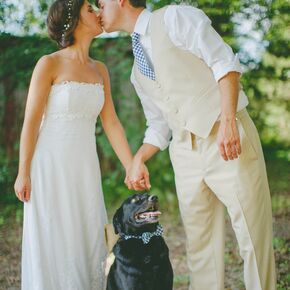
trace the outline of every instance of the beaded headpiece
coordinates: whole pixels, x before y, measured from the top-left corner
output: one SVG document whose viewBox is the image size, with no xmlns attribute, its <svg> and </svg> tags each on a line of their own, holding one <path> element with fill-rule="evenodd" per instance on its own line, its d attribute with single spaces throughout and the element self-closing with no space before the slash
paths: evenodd
<svg viewBox="0 0 290 290">
<path fill-rule="evenodd" d="M 64 39 L 65 33 L 69 28 L 70 26 L 71 17 L 72 19 L 72 10 L 73 0 L 68 0 L 67 7 L 68 5 L 68 10 L 67 17 L 66 21 L 64 25 L 62 36 Z"/>
</svg>

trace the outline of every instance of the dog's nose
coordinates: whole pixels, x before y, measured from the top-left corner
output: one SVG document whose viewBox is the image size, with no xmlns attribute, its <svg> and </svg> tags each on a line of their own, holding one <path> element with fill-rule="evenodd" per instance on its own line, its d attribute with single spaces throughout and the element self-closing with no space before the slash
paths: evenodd
<svg viewBox="0 0 290 290">
<path fill-rule="evenodd" d="M 158 197 L 154 195 L 151 195 L 148 200 L 154 202 L 158 201 Z"/>
</svg>

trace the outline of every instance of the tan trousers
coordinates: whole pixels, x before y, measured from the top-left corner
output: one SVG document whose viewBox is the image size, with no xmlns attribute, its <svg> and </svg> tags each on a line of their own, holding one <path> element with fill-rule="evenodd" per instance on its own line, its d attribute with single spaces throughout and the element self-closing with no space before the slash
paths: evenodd
<svg viewBox="0 0 290 290">
<path fill-rule="evenodd" d="M 230 161 L 224 161 L 219 153 L 217 143 L 217 133 L 220 122 L 216 122 L 209 137 L 205 139 L 199 138 L 189 133 L 191 137 L 182 139 L 173 137 L 169 150 L 171 159 L 175 174 L 175 179 L 180 210 L 187 238 L 187 258 L 190 271 L 190 290 L 224 290 L 224 205 L 227 209 L 239 246 L 241 256 L 244 262 L 244 282 L 247 290 L 276 290 L 275 264 L 272 243 L 272 221 L 271 202 L 263 154 L 256 128 L 245 109 L 237 113 L 238 125 L 241 140 L 242 152 L 238 159 Z M 191 140 L 191 147 L 187 145 Z"/>
</svg>

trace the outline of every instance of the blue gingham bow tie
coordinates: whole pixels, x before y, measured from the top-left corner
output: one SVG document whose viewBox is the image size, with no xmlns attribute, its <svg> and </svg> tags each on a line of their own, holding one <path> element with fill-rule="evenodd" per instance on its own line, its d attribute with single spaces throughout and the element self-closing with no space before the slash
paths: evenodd
<svg viewBox="0 0 290 290">
<path fill-rule="evenodd" d="M 144 52 L 140 42 L 140 34 L 133 32 L 131 36 L 132 38 L 132 47 L 133 53 L 137 62 L 138 67 L 141 73 L 146 76 L 153 80 L 155 80 L 155 73 L 148 63 L 148 62 L 144 54 Z"/>
<path fill-rule="evenodd" d="M 161 225 L 157 225 L 157 228 L 155 232 L 145 232 L 141 234 L 143 235 L 125 235 L 121 237 L 125 240 L 127 240 L 133 238 L 138 239 L 142 239 L 142 240 L 144 244 L 148 244 L 149 243 L 151 238 L 155 236 L 162 236 L 163 232 L 163 227 Z"/>
</svg>

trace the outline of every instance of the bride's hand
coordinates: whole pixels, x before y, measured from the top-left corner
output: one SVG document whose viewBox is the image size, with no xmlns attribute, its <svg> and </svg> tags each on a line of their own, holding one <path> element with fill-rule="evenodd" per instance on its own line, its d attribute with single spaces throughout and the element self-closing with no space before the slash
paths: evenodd
<svg viewBox="0 0 290 290">
<path fill-rule="evenodd" d="M 25 202 L 29 201 L 31 193 L 31 184 L 30 177 L 26 175 L 24 175 L 18 174 L 14 186 L 15 193 L 19 200 L 23 202 Z"/>
<path fill-rule="evenodd" d="M 130 167 L 126 172 L 126 177 L 124 182 L 130 190 L 134 190 L 138 191 L 143 190 L 149 190 L 151 186 L 150 183 L 148 170 L 145 164 L 140 160 L 136 158 L 135 157 Z"/>
</svg>

